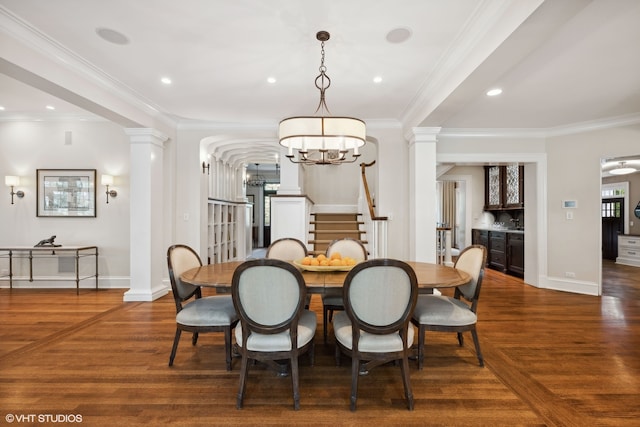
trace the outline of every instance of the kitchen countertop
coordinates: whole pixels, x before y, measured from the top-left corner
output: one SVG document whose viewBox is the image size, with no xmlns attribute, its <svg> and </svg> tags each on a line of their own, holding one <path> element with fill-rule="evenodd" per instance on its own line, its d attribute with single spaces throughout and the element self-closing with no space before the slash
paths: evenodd
<svg viewBox="0 0 640 427">
<path fill-rule="evenodd" d="M 524 234 L 525 230 L 512 229 L 506 228 L 485 227 L 475 227 L 472 229 L 491 231 L 496 231 L 509 233 Z"/>
</svg>

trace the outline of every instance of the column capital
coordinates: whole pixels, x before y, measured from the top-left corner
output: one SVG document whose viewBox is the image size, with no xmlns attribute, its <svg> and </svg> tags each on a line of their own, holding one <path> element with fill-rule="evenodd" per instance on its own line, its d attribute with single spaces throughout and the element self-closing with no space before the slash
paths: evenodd
<svg viewBox="0 0 640 427">
<path fill-rule="evenodd" d="M 151 143 L 162 147 L 164 142 L 166 142 L 169 138 L 163 133 L 152 128 L 125 128 L 124 131 L 129 136 L 131 144 L 142 143 Z"/>
<path fill-rule="evenodd" d="M 408 141 L 410 145 L 418 143 L 433 143 L 437 142 L 437 137 L 440 132 L 442 128 L 440 127 L 415 127 L 410 130 L 412 131 L 405 136 Z"/>
</svg>

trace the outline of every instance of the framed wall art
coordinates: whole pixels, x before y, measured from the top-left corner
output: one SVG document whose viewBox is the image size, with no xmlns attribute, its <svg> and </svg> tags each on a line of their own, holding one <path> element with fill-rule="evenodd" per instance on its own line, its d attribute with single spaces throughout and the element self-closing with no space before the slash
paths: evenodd
<svg viewBox="0 0 640 427">
<path fill-rule="evenodd" d="M 96 217 L 96 169 L 37 169 L 37 217 Z"/>
</svg>

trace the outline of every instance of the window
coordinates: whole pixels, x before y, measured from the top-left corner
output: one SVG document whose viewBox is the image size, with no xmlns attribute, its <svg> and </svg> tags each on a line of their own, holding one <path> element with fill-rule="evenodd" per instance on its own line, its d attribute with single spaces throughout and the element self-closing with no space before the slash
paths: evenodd
<svg viewBox="0 0 640 427">
<path fill-rule="evenodd" d="M 602 218 L 621 218 L 621 201 L 602 201 Z"/>
</svg>

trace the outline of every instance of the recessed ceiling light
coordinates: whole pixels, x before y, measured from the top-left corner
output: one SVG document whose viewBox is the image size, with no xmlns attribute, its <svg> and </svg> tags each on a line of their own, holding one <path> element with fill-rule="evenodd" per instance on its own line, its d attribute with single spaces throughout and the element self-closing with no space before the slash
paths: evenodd
<svg viewBox="0 0 640 427">
<path fill-rule="evenodd" d="M 123 34 L 119 32 L 112 29 L 106 28 L 97 28 L 95 31 L 99 37 L 108 42 L 120 45 L 124 45 L 129 44 L 129 39 Z"/>
<path fill-rule="evenodd" d="M 496 96 L 501 94 L 502 93 L 502 89 L 498 88 L 494 88 L 486 92 L 486 95 L 489 96 Z"/>
<path fill-rule="evenodd" d="M 373 78 L 373 82 L 377 84 L 382 82 L 382 78 L 381 76 L 377 76 Z"/>
<path fill-rule="evenodd" d="M 162 77 L 161 80 L 162 83 L 166 85 L 170 85 L 172 82 L 172 80 L 168 77 Z"/>
<path fill-rule="evenodd" d="M 4 111 L 5 109 L 5 107 L 4 106 L 0 106 L 0 111 Z"/>
<path fill-rule="evenodd" d="M 55 107 L 50 105 L 47 105 L 45 108 L 49 110 L 55 110 Z"/>
<path fill-rule="evenodd" d="M 277 82 L 275 81 L 277 81 L 275 77 L 268 77 L 267 80 L 268 83 L 273 84 Z"/>
<path fill-rule="evenodd" d="M 386 35 L 386 39 L 388 42 L 396 44 L 404 42 L 410 38 L 413 32 L 408 28 L 397 28 L 392 30 Z"/>
</svg>

